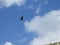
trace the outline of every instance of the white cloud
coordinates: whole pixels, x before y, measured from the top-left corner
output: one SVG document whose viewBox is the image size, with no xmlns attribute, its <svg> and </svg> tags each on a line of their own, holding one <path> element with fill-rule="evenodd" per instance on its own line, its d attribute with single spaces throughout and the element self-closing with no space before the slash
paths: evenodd
<svg viewBox="0 0 60 45">
<path fill-rule="evenodd" d="M 24 4 L 26 0 L 0 0 L 0 8 L 1 6 L 5 7 L 9 7 L 13 5 L 14 5 L 14 4 L 19 6 L 24 5 Z"/>
<path fill-rule="evenodd" d="M 3 45 L 14 45 L 10 42 L 5 42 L 5 44 Z"/>
<path fill-rule="evenodd" d="M 60 10 L 54 10 L 49 12 L 45 14 L 44 13 L 44 17 L 43 15 L 42 17 L 38 15 L 39 16 L 36 16 L 32 19 L 29 21 L 27 21 L 23 24 L 25 24 L 26 31 L 29 32 L 34 32 L 38 34 L 39 34 L 39 36 L 34 38 L 30 43 L 30 45 L 43 45 L 48 43 L 57 42 L 55 41 L 60 41 Z M 42 36 L 41 37 L 41 35 L 42 35 Z"/>
</svg>

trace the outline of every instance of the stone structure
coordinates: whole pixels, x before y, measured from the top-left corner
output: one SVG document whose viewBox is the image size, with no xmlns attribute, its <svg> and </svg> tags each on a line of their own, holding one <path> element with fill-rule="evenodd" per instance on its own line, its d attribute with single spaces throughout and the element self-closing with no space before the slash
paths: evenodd
<svg viewBox="0 0 60 45">
<path fill-rule="evenodd" d="M 46 45 L 60 45 L 60 42 L 57 42 L 48 44 Z"/>
</svg>

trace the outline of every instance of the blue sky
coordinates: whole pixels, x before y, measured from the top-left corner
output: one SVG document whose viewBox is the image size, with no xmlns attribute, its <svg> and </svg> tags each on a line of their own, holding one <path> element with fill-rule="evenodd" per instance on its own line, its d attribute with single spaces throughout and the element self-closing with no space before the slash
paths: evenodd
<svg viewBox="0 0 60 45">
<path fill-rule="evenodd" d="M 44 40 L 46 39 L 44 37 L 45 35 L 44 34 L 46 34 L 46 33 L 43 33 L 44 31 L 41 32 L 41 31 L 38 31 L 39 29 L 42 30 L 42 29 L 40 29 L 40 27 L 39 24 L 41 24 L 41 22 L 43 22 L 44 20 L 43 19 L 45 19 L 45 21 L 48 19 L 49 19 L 48 22 L 50 22 L 50 19 L 54 21 L 53 19 L 57 20 L 52 16 L 52 19 L 51 18 L 50 16 L 45 16 L 45 15 L 50 15 L 51 12 L 51 16 L 52 14 L 57 15 L 59 14 L 60 15 L 59 11 L 60 12 L 59 10 L 60 10 L 60 5 L 59 4 L 60 4 L 60 0 L 22 0 L 22 1 L 19 1 L 19 0 L 14 0 L 14 1 L 10 0 L 8 1 L 8 0 L 6 0 L 4 1 L 4 0 L 0 0 L 0 45 L 40 45 L 39 43 L 41 42 L 34 44 L 35 43 L 34 40 L 37 40 L 37 42 L 41 39 L 42 36 Z M 45 22 L 44 23 L 43 25 L 45 25 L 46 27 L 43 30 L 45 29 L 45 30 L 48 30 L 48 32 L 49 32 L 50 29 L 51 28 L 50 23 L 45 25 Z M 20 20 L 20 16 L 22 16 L 22 15 L 24 16 L 24 20 L 22 21 Z M 53 30 L 56 28 L 54 26 L 56 26 L 56 25 L 54 25 L 53 23 L 54 23 L 53 21 L 51 25 L 53 24 L 54 26 L 52 26 Z M 43 19 L 41 19 L 41 22 L 40 23 L 38 23 L 40 20 L 39 21 L 40 17 L 42 18 L 43 17 Z M 36 31 L 35 28 L 32 27 L 37 26 L 38 27 L 39 26 L 39 28 L 38 29 L 36 28 Z M 49 25 L 49 27 L 47 27 L 46 25 Z M 49 29 L 46 29 L 46 27 L 49 28 Z M 53 32 L 52 29 L 51 29 L 51 32 Z M 46 43 L 41 40 L 43 43 Z M 57 34 L 57 33 L 54 33 L 54 34 Z M 58 40 L 58 39 L 54 38 L 55 39 Z M 31 44 L 29 43 L 32 42 Z M 43 16 L 45 16 L 45 18 Z M 35 23 L 35 21 L 37 22 Z M 31 28 L 29 26 L 31 26 Z M 58 26 L 59 28 L 60 26 Z M 51 38 L 52 40 L 53 38 Z M 58 21 L 59 22 L 60 20 Z M 9 1 L 11 1 L 9 2 Z M 57 13 L 55 14 L 55 13 Z M 25 24 L 25 23 L 27 23 Z M 32 25 L 34 25 L 32 26 Z M 41 25 L 41 26 L 43 26 Z M 40 35 L 38 36 L 38 35 Z M 53 40 L 53 41 L 55 41 Z M 53 13 L 54 12 L 54 13 Z M 49 17 L 50 17 L 50 18 Z M 36 18 L 36 19 L 35 18 Z M 42 20 L 43 20 L 43 21 Z M 55 21 L 56 22 L 56 21 Z M 35 24 L 34 23 L 35 23 Z M 38 23 L 38 24 L 37 23 Z M 56 24 L 56 23 L 55 23 Z M 57 24 L 58 25 L 58 24 Z M 49 33 L 48 33 L 49 34 Z M 49 39 L 50 39 L 50 38 Z M 38 39 L 38 40 L 37 40 Z M 50 41 L 51 42 L 51 41 Z M 42 45 L 42 44 L 41 45 Z"/>
</svg>

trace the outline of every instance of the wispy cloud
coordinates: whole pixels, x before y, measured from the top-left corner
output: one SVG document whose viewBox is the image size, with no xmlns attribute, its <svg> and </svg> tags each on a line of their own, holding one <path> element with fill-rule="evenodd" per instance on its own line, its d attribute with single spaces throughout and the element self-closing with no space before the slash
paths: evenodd
<svg viewBox="0 0 60 45">
<path fill-rule="evenodd" d="M 23 39 L 19 40 L 19 43 L 22 45 L 27 42 L 27 38 L 21 38 Z"/>
<path fill-rule="evenodd" d="M 18 5 L 19 6 L 24 5 L 26 0 L 0 0 L 0 7 L 9 7 L 13 5 Z"/>
<path fill-rule="evenodd" d="M 56 41 L 60 41 L 60 10 L 54 10 L 52 11 L 51 11 L 45 14 L 44 15 L 43 17 L 39 16 L 39 15 L 34 17 L 34 18 L 29 21 L 27 21 L 23 24 L 25 24 L 26 31 L 29 32 L 34 32 L 38 34 L 39 36 L 34 38 L 30 43 L 30 45 L 43 45 L 47 43 L 51 43 Z M 42 35 L 42 36 L 41 37 L 41 35 Z"/>
<path fill-rule="evenodd" d="M 4 45 L 14 45 L 10 42 L 5 42 Z"/>
<path fill-rule="evenodd" d="M 44 0 L 44 3 L 47 4 L 48 4 L 49 0 Z"/>
<path fill-rule="evenodd" d="M 40 13 L 40 8 L 37 8 L 35 13 L 37 14 Z"/>
<path fill-rule="evenodd" d="M 48 4 L 48 1 L 45 1 L 45 4 Z"/>
<path fill-rule="evenodd" d="M 32 5 L 28 5 L 28 8 L 33 9 L 33 6 Z"/>
</svg>

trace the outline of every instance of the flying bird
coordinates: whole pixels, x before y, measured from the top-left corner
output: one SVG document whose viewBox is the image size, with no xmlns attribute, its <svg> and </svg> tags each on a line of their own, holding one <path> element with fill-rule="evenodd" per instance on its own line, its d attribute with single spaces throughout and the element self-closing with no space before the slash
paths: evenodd
<svg viewBox="0 0 60 45">
<path fill-rule="evenodd" d="M 23 20 L 23 16 L 21 16 L 20 18 L 21 22 Z"/>
</svg>

